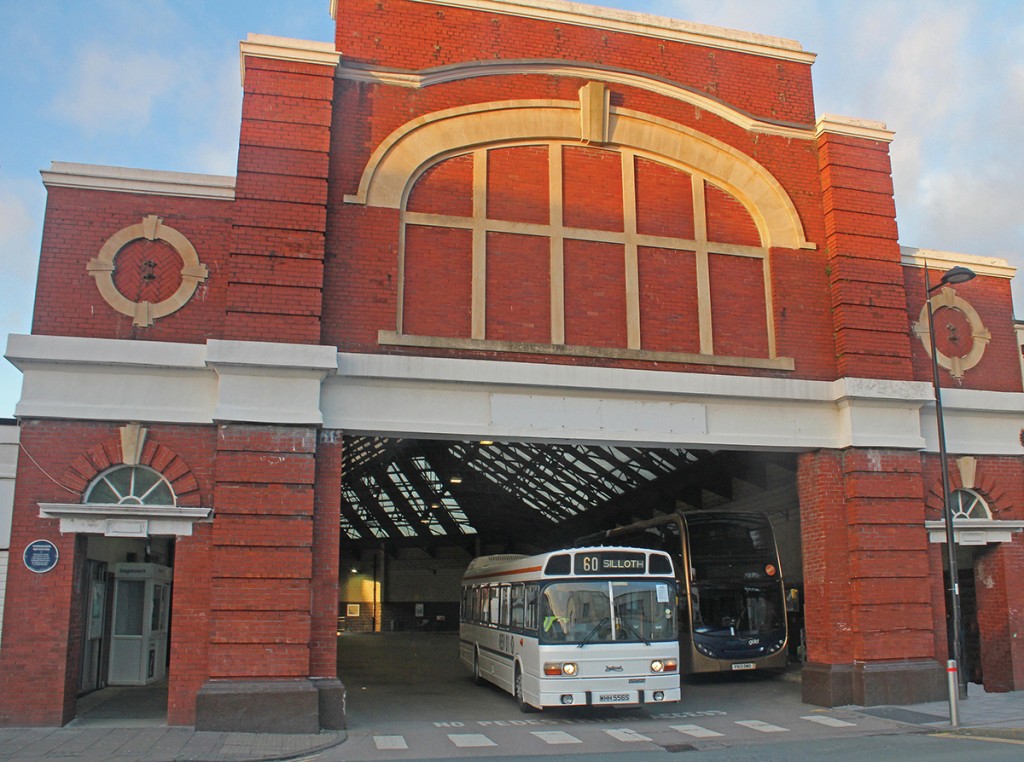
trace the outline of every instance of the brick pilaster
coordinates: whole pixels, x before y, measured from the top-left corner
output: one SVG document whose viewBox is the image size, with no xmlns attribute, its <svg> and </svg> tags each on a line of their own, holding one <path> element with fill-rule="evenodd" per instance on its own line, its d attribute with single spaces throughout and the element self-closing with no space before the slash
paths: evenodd
<svg viewBox="0 0 1024 762">
<path fill-rule="evenodd" d="M 312 608 L 309 676 L 333 679 L 337 674 L 337 635 L 339 568 L 340 512 L 343 447 L 342 431 L 320 431 L 316 455 L 316 483 L 314 491 Z"/>
<path fill-rule="evenodd" d="M 990 546 L 978 555 L 975 570 L 978 622 L 982 646 L 982 671 L 985 690 L 993 693 L 1024 689 L 1024 643 L 1019 635 L 1024 629 L 1024 538 L 1018 533 L 1011 542 Z"/>
<path fill-rule="evenodd" d="M 316 430 L 312 428 L 222 424 L 218 433 L 215 493 L 215 518 L 212 537 L 210 636 L 210 678 L 217 679 L 307 678 L 309 673 L 310 612 L 313 548 L 313 521 Z"/>
<path fill-rule="evenodd" d="M 328 44 L 254 36 L 242 45 L 244 92 L 224 337 L 230 339 L 307 343 L 319 343 L 332 102 L 337 55 Z"/>
<path fill-rule="evenodd" d="M 933 633 L 932 573 L 926 532 L 920 454 L 909 451 L 851 449 L 804 454 L 800 457 L 798 480 L 801 507 L 809 668 L 804 675 L 804 700 L 825 705 L 895 703 L 928 700 L 940 688 Z"/>
<path fill-rule="evenodd" d="M 818 149 L 826 232 L 826 253 L 839 377 L 912 379 L 912 373 L 904 288 L 888 147 L 891 135 L 882 125 L 854 123 L 825 116 L 818 124 Z"/>
</svg>

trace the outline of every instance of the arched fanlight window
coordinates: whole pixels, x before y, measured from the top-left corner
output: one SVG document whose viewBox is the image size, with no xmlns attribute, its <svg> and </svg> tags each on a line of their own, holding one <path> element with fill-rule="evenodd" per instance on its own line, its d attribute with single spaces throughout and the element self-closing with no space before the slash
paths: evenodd
<svg viewBox="0 0 1024 762">
<path fill-rule="evenodd" d="M 122 505 L 176 505 L 176 499 L 171 485 L 163 475 L 153 469 L 143 466 L 119 465 L 105 471 L 96 478 L 87 490 L 84 502 L 93 504 Z"/>
<path fill-rule="evenodd" d="M 971 489 L 957 489 L 951 496 L 950 502 L 953 519 L 992 519 L 992 514 L 984 498 L 978 493 Z"/>
</svg>

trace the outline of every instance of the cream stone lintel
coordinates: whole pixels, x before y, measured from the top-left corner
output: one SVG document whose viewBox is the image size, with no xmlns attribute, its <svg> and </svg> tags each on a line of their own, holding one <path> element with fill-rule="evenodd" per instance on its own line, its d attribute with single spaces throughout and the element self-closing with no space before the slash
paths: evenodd
<svg viewBox="0 0 1024 762">
<path fill-rule="evenodd" d="M 1020 533 L 1024 528 L 1024 521 L 981 519 L 970 519 L 956 518 L 954 522 L 954 539 L 956 544 L 962 546 L 976 546 L 1008 542 L 1012 542 L 1014 534 Z M 946 543 L 945 521 L 941 520 L 925 521 L 925 526 L 928 531 L 929 542 L 935 544 Z"/>
<path fill-rule="evenodd" d="M 353 62 L 342 62 L 336 70 L 336 77 L 343 80 L 416 88 L 421 88 L 443 83 L 490 76 L 514 76 L 536 74 L 599 80 L 607 85 L 619 84 L 652 92 L 659 95 L 691 104 L 701 111 L 717 116 L 750 132 L 780 136 L 791 139 L 810 140 L 816 137 L 813 126 L 761 120 L 702 93 L 691 90 L 672 82 L 610 67 L 600 67 L 572 64 L 556 60 L 524 60 L 514 61 L 501 60 L 497 61 L 479 61 L 449 65 L 418 72 L 376 68 Z"/>
<path fill-rule="evenodd" d="M 40 172 L 46 188 L 60 187 L 90 190 L 155 195 L 212 199 L 229 201 L 235 198 L 235 178 L 230 176 L 219 176 L 60 162 L 52 162 L 50 169 Z"/>
<path fill-rule="evenodd" d="M 240 41 L 240 76 L 243 87 L 245 80 L 245 59 L 250 56 L 267 59 L 316 64 L 336 67 L 340 59 L 340 54 L 335 48 L 333 43 L 327 42 L 303 40 L 250 33 L 245 41 Z"/>
<path fill-rule="evenodd" d="M 753 54 L 808 64 L 813 62 L 816 55 L 803 49 L 800 43 L 789 39 L 706 25 L 647 14 L 607 8 L 558 0 L 413 0 L 420 2 L 528 18 L 650 37 L 666 40 Z M 333 19 L 337 17 L 337 0 L 330 0 L 330 11 Z"/>
<path fill-rule="evenodd" d="M 208 507 L 197 507 L 79 503 L 39 503 L 39 518 L 60 519 L 60 532 L 102 535 L 112 537 L 145 537 L 154 535 L 192 536 L 194 523 L 206 521 L 212 517 L 213 509 Z"/>
<path fill-rule="evenodd" d="M 892 142 L 894 133 L 882 122 L 830 114 L 823 114 L 816 123 L 816 137 L 820 137 L 823 133 L 836 134 L 851 137 L 861 138 L 888 143 Z"/>
<path fill-rule="evenodd" d="M 707 365 L 792 371 L 796 367 L 793 358 L 784 357 L 772 358 L 737 357 L 641 350 L 629 348 L 616 348 L 504 341 L 466 339 L 443 337 L 406 335 L 391 331 L 380 330 L 378 334 L 378 343 L 382 345 L 477 351 L 550 355 L 576 357 L 590 357 L 614 360 L 629 360 L 651 362 Z"/>
</svg>

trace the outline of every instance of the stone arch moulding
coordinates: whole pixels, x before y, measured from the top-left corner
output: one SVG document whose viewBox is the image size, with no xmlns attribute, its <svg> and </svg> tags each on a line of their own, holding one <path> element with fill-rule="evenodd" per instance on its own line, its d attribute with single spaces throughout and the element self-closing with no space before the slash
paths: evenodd
<svg viewBox="0 0 1024 762">
<path fill-rule="evenodd" d="M 583 142 L 580 102 L 557 100 L 500 101 L 454 108 L 420 116 L 397 129 L 377 147 L 364 170 L 357 193 L 345 197 L 346 202 L 401 210 L 410 183 L 428 166 L 441 159 L 477 147 L 544 141 Z M 628 149 L 702 175 L 740 200 L 755 219 L 765 247 L 814 249 L 814 244 L 807 241 L 797 210 L 785 190 L 764 166 L 729 145 L 682 125 L 639 112 L 610 107 L 606 145 Z"/>
<path fill-rule="evenodd" d="M 81 492 L 83 502 L 86 489 L 98 475 L 119 464 L 149 468 L 163 476 L 169 483 L 176 497 L 176 505 L 130 505 L 99 503 L 39 503 L 40 518 L 59 519 L 61 533 L 97 534 L 112 537 L 145 537 L 153 535 L 192 536 L 194 522 L 211 519 L 213 509 L 201 506 L 198 482 L 188 464 L 176 453 L 166 446 L 146 441 L 148 429 L 133 423 L 121 427 L 119 438 L 101 442 L 89 448 L 76 457 L 65 472 L 61 481 L 68 489 Z"/>
</svg>

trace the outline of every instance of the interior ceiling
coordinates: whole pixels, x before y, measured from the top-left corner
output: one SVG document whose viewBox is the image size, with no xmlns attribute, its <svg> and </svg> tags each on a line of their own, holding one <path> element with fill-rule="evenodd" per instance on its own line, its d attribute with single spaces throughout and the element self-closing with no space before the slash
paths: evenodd
<svg viewBox="0 0 1024 762">
<path fill-rule="evenodd" d="M 765 491 L 776 469 L 783 468 L 791 477 L 795 468 L 793 454 L 738 452 L 566 444 L 346 437 L 341 504 L 342 538 L 361 545 L 418 546 L 494 544 L 541 548 L 554 547 L 592 532 L 674 510 L 681 504 L 698 509 L 730 502 L 738 482 Z"/>
</svg>

